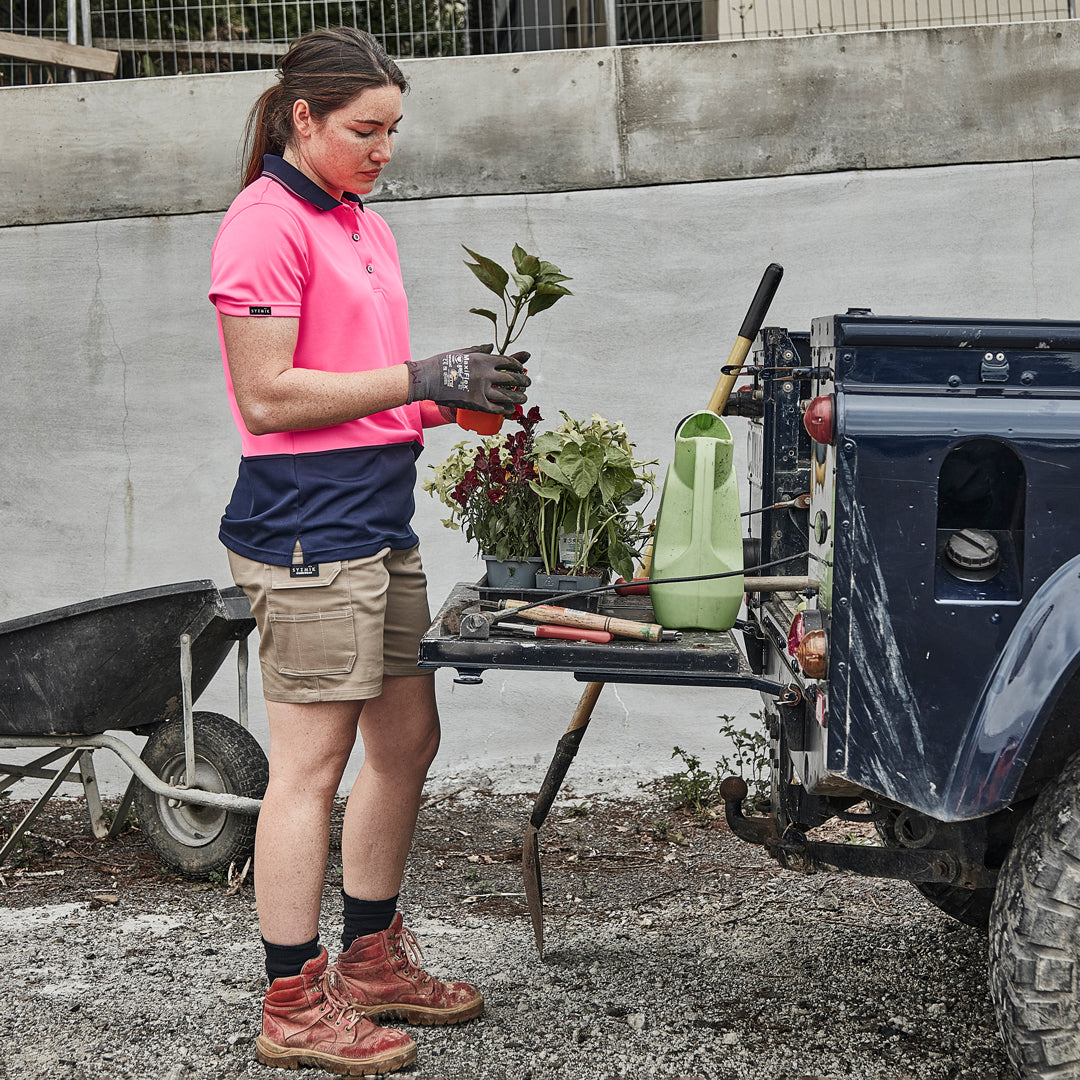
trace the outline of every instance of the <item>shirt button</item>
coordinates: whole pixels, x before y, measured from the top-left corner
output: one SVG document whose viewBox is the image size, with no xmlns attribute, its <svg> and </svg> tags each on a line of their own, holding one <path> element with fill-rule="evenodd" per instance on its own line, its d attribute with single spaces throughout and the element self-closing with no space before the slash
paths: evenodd
<svg viewBox="0 0 1080 1080">
<path fill-rule="evenodd" d="M 369 274 L 374 272 L 374 267 L 370 264 L 366 266 L 366 269 Z"/>
<path fill-rule="evenodd" d="M 360 240 L 360 236 L 357 232 L 352 234 L 352 239 L 354 242 L 358 242 Z"/>
</svg>

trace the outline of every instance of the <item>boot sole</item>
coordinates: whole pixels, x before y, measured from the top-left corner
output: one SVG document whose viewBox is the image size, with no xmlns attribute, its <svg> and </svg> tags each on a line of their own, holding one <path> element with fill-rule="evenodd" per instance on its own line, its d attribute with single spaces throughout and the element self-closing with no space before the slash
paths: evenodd
<svg viewBox="0 0 1080 1080">
<path fill-rule="evenodd" d="M 267 1066 L 289 1069 L 304 1067 L 313 1067 L 348 1076 L 377 1077 L 396 1071 L 413 1062 L 417 1056 L 416 1044 L 397 1053 L 361 1061 L 313 1051 L 299 1052 L 273 1043 L 260 1035 L 256 1041 L 256 1058 Z"/>
<path fill-rule="evenodd" d="M 454 1009 L 440 1009 L 401 1003 L 392 1003 L 385 1005 L 366 1007 L 353 1003 L 354 1008 L 362 1012 L 372 1020 L 394 1019 L 420 1026 L 441 1026 L 466 1022 L 480 1015 L 484 1008 L 484 1001 L 482 997 L 475 1001 Z"/>
</svg>

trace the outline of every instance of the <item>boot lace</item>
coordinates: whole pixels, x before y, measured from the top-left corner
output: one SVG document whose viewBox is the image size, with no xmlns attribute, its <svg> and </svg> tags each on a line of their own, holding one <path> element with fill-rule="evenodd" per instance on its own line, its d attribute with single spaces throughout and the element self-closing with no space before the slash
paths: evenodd
<svg viewBox="0 0 1080 1080">
<path fill-rule="evenodd" d="M 343 1027 L 346 1032 L 351 1032 L 354 1027 L 361 1026 L 366 1019 L 365 1015 L 356 1009 L 340 976 L 335 968 L 329 967 L 318 979 L 318 988 L 322 996 L 321 1008 L 328 1020 L 336 1026 Z"/>
<path fill-rule="evenodd" d="M 393 946 L 393 956 L 396 966 L 411 978 L 423 985 L 433 984 L 437 981 L 421 966 L 423 955 L 421 947 L 413 932 L 403 925 L 399 932 L 389 936 Z"/>
</svg>

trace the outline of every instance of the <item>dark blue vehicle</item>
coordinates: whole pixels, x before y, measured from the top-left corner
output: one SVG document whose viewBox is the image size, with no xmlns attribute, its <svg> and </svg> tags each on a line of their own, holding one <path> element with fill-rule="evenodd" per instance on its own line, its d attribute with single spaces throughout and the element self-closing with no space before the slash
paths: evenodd
<svg viewBox="0 0 1080 1080">
<path fill-rule="evenodd" d="M 811 591 L 749 595 L 744 644 L 754 673 L 786 689 L 764 696 L 774 772 L 770 805 L 745 815 L 746 785 L 736 777 L 724 782 L 728 821 L 742 838 L 762 844 L 785 866 L 803 870 L 828 869 L 911 880 L 930 901 L 958 919 L 989 929 L 991 987 L 1005 1044 L 1021 1077 L 1080 1077 L 1080 323 L 882 317 L 853 311 L 814 321 L 809 335 L 768 327 L 760 334 L 753 385 L 734 395 L 728 411 L 749 415 L 752 509 L 747 566 L 789 557 L 783 572 L 808 575 L 819 583 Z M 809 833 L 836 816 L 874 822 L 885 844 L 880 848 L 815 842 Z M 809 492 L 809 510 L 780 507 Z"/>
</svg>

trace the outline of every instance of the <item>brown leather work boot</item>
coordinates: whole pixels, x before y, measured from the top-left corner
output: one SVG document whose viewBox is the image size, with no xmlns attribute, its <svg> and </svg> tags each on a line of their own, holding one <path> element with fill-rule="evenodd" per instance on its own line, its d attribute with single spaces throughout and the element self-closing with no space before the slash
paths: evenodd
<svg viewBox="0 0 1080 1080">
<path fill-rule="evenodd" d="M 483 997 L 478 990 L 465 982 L 442 982 L 429 974 L 419 965 L 422 955 L 414 934 L 402 926 L 402 919 L 399 912 L 387 930 L 357 938 L 347 950 L 339 955 L 333 966 L 341 976 L 352 1006 L 370 1017 L 392 1017 L 423 1025 L 442 1025 L 462 1022 L 479 1015 L 483 1010 Z"/>
<path fill-rule="evenodd" d="M 264 999 L 262 1033 L 256 1041 L 256 1056 L 264 1064 L 284 1068 L 309 1066 L 351 1076 L 381 1076 L 399 1069 L 415 1060 L 417 1051 L 416 1043 L 405 1032 L 379 1027 L 355 1008 L 345 995 L 336 971 L 328 965 L 327 950 L 322 948 L 319 956 L 308 961 L 298 976 L 274 979 Z"/>
</svg>

